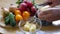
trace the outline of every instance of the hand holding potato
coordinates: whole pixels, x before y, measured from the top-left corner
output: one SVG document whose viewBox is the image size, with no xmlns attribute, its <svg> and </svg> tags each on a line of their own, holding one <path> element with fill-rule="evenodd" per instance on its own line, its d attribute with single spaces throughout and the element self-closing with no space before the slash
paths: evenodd
<svg viewBox="0 0 60 34">
<path fill-rule="evenodd" d="M 58 8 L 51 8 L 47 9 L 48 10 L 38 12 L 38 18 L 42 19 L 40 20 L 45 20 L 51 22 L 57 20 L 59 20 L 60 18 L 60 9 Z"/>
</svg>

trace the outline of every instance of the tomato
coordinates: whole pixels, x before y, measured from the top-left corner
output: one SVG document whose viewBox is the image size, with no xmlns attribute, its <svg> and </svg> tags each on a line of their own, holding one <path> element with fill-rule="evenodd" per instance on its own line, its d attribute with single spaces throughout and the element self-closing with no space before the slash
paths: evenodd
<svg viewBox="0 0 60 34">
<path fill-rule="evenodd" d="M 28 11 L 24 11 L 22 15 L 24 19 L 25 20 L 26 20 L 30 17 L 30 13 Z"/>
<path fill-rule="evenodd" d="M 23 20 L 23 17 L 19 14 L 18 13 L 15 17 L 16 22 L 20 22 L 18 21 Z"/>
<path fill-rule="evenodd" d="M 15 15 L 20 14 L 21 16 L 21 11 L 19 10 L 15 10 L 15 14 L 14 12 Z"/>
</svg>

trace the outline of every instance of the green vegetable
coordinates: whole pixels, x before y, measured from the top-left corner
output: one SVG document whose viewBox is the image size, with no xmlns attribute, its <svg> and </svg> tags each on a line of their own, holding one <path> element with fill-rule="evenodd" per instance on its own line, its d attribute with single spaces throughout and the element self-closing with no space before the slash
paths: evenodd
<svg viewBox="0 0 60 34">
<path fill-rule="evenodd" d="M 36 3 L 35 5 L 35 0 L 32 0 L 33 5 L 38 9 L 38 5 Z"/>
<path fill-rule="evenodd" d="M 10 24 L 9 20 L 9 16 L 8 16 L 6 17 L 5 18 L 5 23 L 6 25 Z"/>
<path fill-rule="evenodd" d="M 15 3 L 18 4 L 19 4 L 23 2 L 23 0 L 19 0 Z"/>
<path fill-rule="evenodd" d="M 38 5 L 37 4 L 33 5 L 38 9 Z"/>
<path fill-rule="evenodd" d="M 10 21 L 10 25 L 13 27 L 16 26 L 16 22 L 14 18 L 14 14 L 12 13 L 10 13 L 9 16 Z"/>
<path fill-rule="evenodd" d="M 32 0 L 32 2 L 35 6 L 35 0 Z"/>
<path fill-rule="evenodd" d="M 16 26 L 16 23 L 14 18 L 14 14 L 12 13 L 8 13 L 10 14 L 6 17 L 5 18 L 5 24 L 7 25 L 11 25 L 12 27 Z"/>
</svg>

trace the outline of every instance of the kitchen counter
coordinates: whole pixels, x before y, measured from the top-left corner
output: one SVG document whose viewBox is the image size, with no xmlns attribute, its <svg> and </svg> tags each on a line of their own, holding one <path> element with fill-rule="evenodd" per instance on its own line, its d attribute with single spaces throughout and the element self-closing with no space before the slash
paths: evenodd
<svg viewBox="0 0 60 34">
<path fill-rule="evenodd" d="M 60 31 L 60 26 L 43 26 L 41 29 L 40 33 L 43 32 L 45 34 L 58 34 Z M 0 32 L 4 33 L 5 34 L 16 34 L 16 32 L 20 31 L 19 28 L 8 28 L 0 27 Z M 1 7 L 7 7 L 11 4 L 15 4 L 16 6 L 15 2 L 18 0 L 12 0 L 14 1 L 10 0 L 0 0 L 0 15 L 1 13 Z M 41 1 L 42 1 L 43 0 L 41 0 Z"/>
<path fill-rule="evenodd" d="M 60 26 L 43 26 L 40 31 L 39 33 L 48 34 L 58 34 L 59 33 L 60 34 Z M 13 27 L 8 28 L 0 27 L 0 32 L 4 33 L 5 34 L 15 34 L 20 33 L 20 29 L 18 28 L 11 28 Z"/>
</svg>

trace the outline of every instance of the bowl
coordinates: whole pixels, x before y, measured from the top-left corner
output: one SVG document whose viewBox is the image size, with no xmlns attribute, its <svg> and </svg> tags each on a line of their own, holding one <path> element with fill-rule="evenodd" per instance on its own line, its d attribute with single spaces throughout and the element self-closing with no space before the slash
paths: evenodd
<svg viewBox="0 0 60 34">
<path fill-rule="evenodd" d="M 23 33 L 28 34 L 26 33 L 32 34 L 36 34 L 36 32 L 40 31 L 40 30 L 42 26 L 41 20 L 38 18 L 34 16 L 35 17 L 30 17 L 27 21 L 21 20 L 19 23 L 19 28 Z"/>
</svg>

